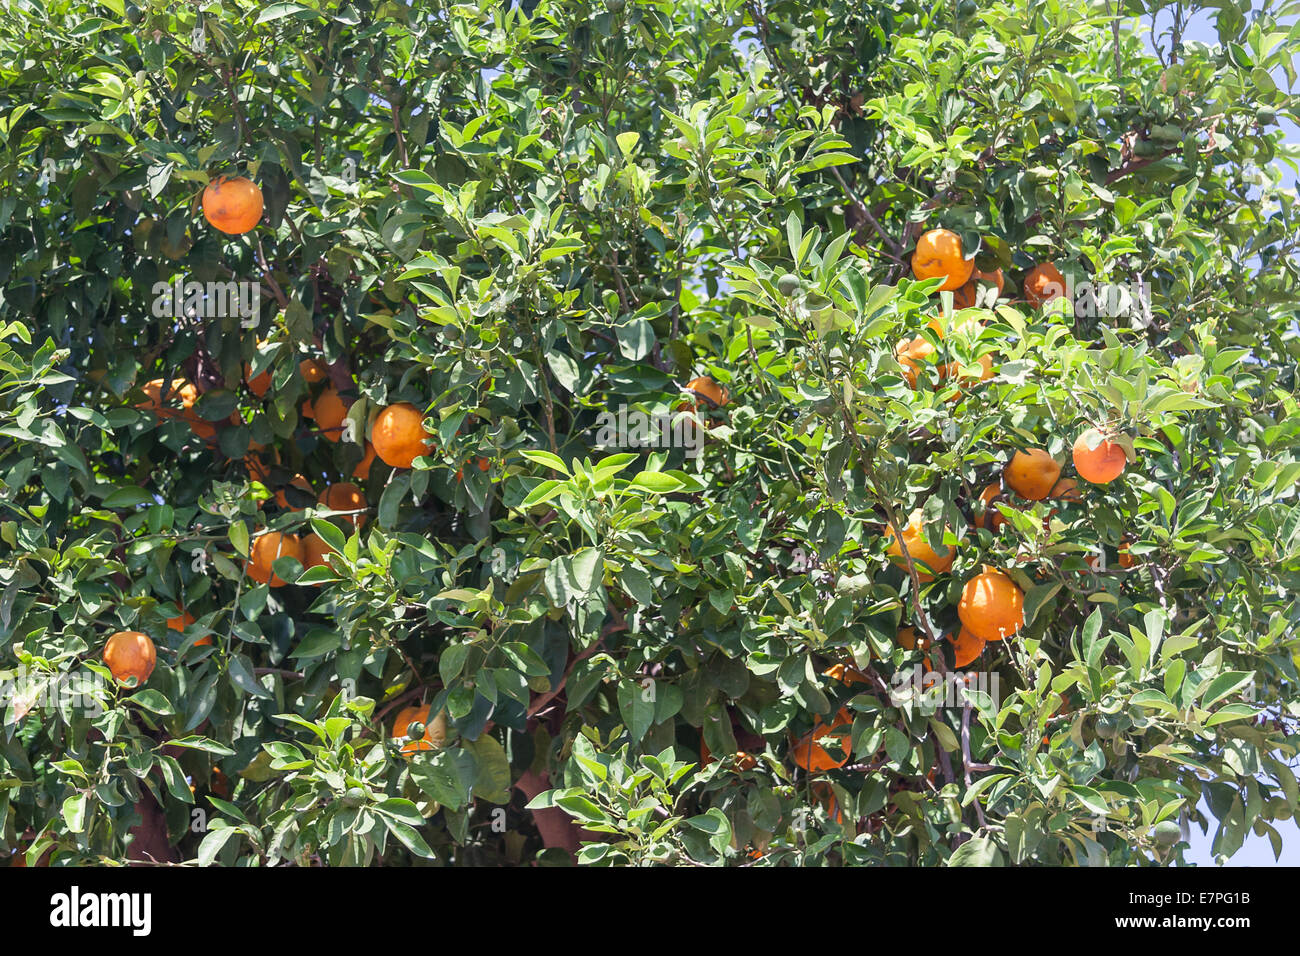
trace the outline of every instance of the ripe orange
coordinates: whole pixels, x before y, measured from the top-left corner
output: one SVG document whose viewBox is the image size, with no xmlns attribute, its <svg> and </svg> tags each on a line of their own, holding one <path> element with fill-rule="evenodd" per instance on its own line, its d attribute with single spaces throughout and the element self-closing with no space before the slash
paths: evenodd
<svg viewBox="0 0 1300 956">
<path fill-rule="evenodd" d="M 815 772 L 838 768 L 847 763 L 850 755 L 851 741 L 852 716 L 846 708 L 840 708 L 833 718 L 833 722 L 829 728 L 823 722 L 820 717 L 816 720 L 812 731 L 797 740 L 792 748 L 792 755 L 796 765 L 808 771 Z M 836 738 L 844 755 L 840 757 L 834 757 L 817 742 L 822 738 L 827 736 Z"/>
<path fill-rule="evenodd" d="M 1064 277 L 1053 263 L 1042 263 L 1033 267 L 1027 274 L 1023 283 L 1023 290 L 1026 301 L 1035 309 L 1054 299 L 1065 296 L 1066 289 Z"/>
<path fill-rule="evenodd" d="M 1064 478 L 1056 482 L 1047 496 L 1052 499 L 1074 502 L 1082 501 L 1082 496 L 1074 479 Z"/>
<path fill-rule="evenodd" d="M 994 504 L 994 500 L 1004 493 L 1000 483 L 995 481 L 986 487 L 980 497 L 983 507 L 983 512 L 977 520 L 977 525 L 986 528 L 995 533 L 1006 523 L 1006 519 Z"/>
<path fill-rule="evenodd" d="M 944 378 L 956 377 L 958 381 L 959 392 L 950 396 L 949 401 L 956 401 L 959 396 L 961 385 L 967 383 L 983 382 L 993 377 L 994 373 L 992 356 L 988 353 L 979 356 L 975 363 L 980 369 L 979 373 L 968 371 L 962 372 L 962 363 L 956 362 L 949 363 L 941 368 L 941 374 Z"/>
<path fill-rule="evenodd" d="M 1074 443 L 1072 453 L 1076 471 L 1081 478 L 1095 484 L 1105 484 L 1117 478 L 1123 471 L 1127 463 L 1127 457 L 1124 448 L 1116 442 L 1110 441 L 1104 433 L 1095 428 L 1089 428 L 1082 433 Z"/>
<path fill-rule="evenodd" d="M 846 684 L 851 685 L 857 683 L 869 684 L 869 680 L 865 674 L 853 664 L 840 662 L 832 665 L 822 674 Z"/>
<path fill-rule="evenodd" d="M 272 571 L 272 563 L 280 557 L 292 557 L 301 563 L 304 557 L 300 541 L 295 535 L 276 532 L 263 532 L 253 539 L 250 549 L 250 555 L 246 565 L 247 575 L 259 583 L 269 583 L 271 587 L 280 587 L 287 583 Z"/>
<path fill-rule="evenodd" d="M 721 407 L 729 404 L 729 392 L 710 377 L 702 376 L 694 379 L 687 383 L 686 388 L 709 402 L 712 407 Z"/>
<path fill-rule="evenodd" d="M 485 472 L 489 470 L 490 466 L 490 459 L 479 457 L 476 462 L 479 470 Z M 463 467 L 457 469 L 456 478 L 459 480 L 463 480 Z"/>
<path fill-rule="evenodd" d="M 443 748 L 447 733 L 445 712 L 441 711 L 431 722 L 429 718 L 429 705 L 404 707 L 397 715 L 394 722 L 392 735 L 394 740 L 406 740 L 408 726 L 413 723 L 421 723 L 425 725 L 424 735 L 418 740 L 406 741 L 401 747 L 402 754 L 410 754 Z"/>
<path fill-rule="evenodd" d="M 1001 268 L 1000 267 L 991 272 L 984 272 L 976 268 L 973 270 L 972 281 L 992 285 L 996 287 L 998 297 L 1000 298 L 1005 288 L 1005 279 Z"/>
<path fill-rule="evenodd" d="M 926 339 L 922 336 L 911 338 L 900 341 L 895 348 L 896 359 L 903 369 L 904 377 L 912 388 L 916 387 L 921 365 L 926 362 L 931 361 L 936 352 L 935 347 Z"/>
<path fill-rule="evenodd" d="M 251 378 L 247 378 L 252 369 L 249 364 L 245 362 L 244 369 L 244 375 L 250 390 L 257 398 L 262 398 L 269 389 L 272 383 L 272 377 L 269 369 Z"/>
<path fill-rule="evenodd" d="M 337 442 L 341 439 L 343 424 L 347 414 L 347 406 L 337 390 L 330 385 L 310 405 L 310 417 L 314 418 L 318 428 L 327 440 Z M 307 414 L 305 405 L 303 413 Z"/>
<path fill-rule="evenodd" d="M 988 641 L 1001 639 L 1018 631 L 1024 624 L 1024 594 L 1005 572 L 986 567 L 982 572 L 966 582 L 958 606 L 958 615 L 963 625 L 974 635 Z"/>
<path fill-rule="evenodd" d="M 917 649 L 918 645 L 922 651 L 926 650 L 928 645 L 928 639 L 923 637 L 918 637 L 916 630 L 911 627 L 900 628 L 896 636 L 896 640 L 899 645 L 909 651 Z"/>
<path fill-rule="evenodd" d="M 310 384 L 314 384 L 318 383 L 326 378 L 328 373 L 326 367 L 320 362 L 312 357 L 299 362 L 299 371 L 304 380 Z"/>
<path fill-rule="evenodd" d="M 377 456 L 392 468 L 409 468 L 417 457 L 432 454 L 433 435 L 424 430 L 422 413 L 411 403 L 400 403 L 386 407 L 376 418 L 372 427 L 372 441 Z"/>
<path fill-rule="evenodd" d="M 364 446 L 364 454 L 361 460 L 355 467 L 352 473 L 353 477 L 364 479 L 368 477 L 370 469 L 376 457 L 376 452 L 373 443 L 367 439 Z"/>
<path fill-rule="evenodd" d="M 970 631 L 967 627 L 963 626 L 956 635 L 950 635 L 949 639 L 953 643 L 954 657 L 954 666 L 963 667 L 979 657 L 983 651 L 986 643 L 985 639 L 977 636 Z"/>
<path fill-rule="evenodd" d="M 903 540 L 914 563 L 922 563 L 928 566 L 931 572 L 938 573 L 946 572 L 951 566 L 955 557 L 955 548 L 948 546 L 942 546 L 942 552 L 937 551 L 931 547 L 925 539 L 921 509 L 915 509 L 909 517 L 909 522 L 903 530 Z M 886 552 L 898 563 L 906 564 L 903 560 L 902 547 L 894 536 L 892 530 L 887 527 L 886 536 L 890 543 Z M 918 579 L 923 582 L 933 580 L 933 574 L 917 566 Z"/>
<path fill-rule="evenodd" d="M 114 679 L 123 684 L 130 678 L 135 678 L 138 687 L 146 682 L 154 669 L 157 659 L 156 649 L 153 642 L 146 634 L 136 631 L 120 631 L 111 635 L 106 644 L 103 653 L 104 663 L 110 670 Z"/>
<path fill-rule="evenodd" d="M 815 781 L 812 786 L 811 791 L 821 805 L 837 824 L 843 825 L 844 819 L 842 809 L 832 786 L 827 781 Z"/>
<path fill-rule="evenodd" d="M 182 609 L 181 615 L 167 619 L 167 626 L 171 629 L 183 632 L 185 628 L 196 622 L 196 618 L 186 610 Z M 206 635 L 194 642 L 194 647 L 212 645 L 213 641 L 211 635 Z"/>
<path fill-rule="evenodd" d="M 215 426 L 202 418 L 192 409 L 199 397 L 198 389 L 185 379 L 173 379 L 167 389 L 164 403 L 164 380 L 160 378 L 148 382 L 141 388 L 147 397 L 145 401 L 139 403 L 134 407 L 151 411 L 158 417 L 180 419 L 186 421 L 197 436 L 205 441 L 215 438 Z M 181 404 L 179 409 L 175 407 L 176 403 Z"/>
<path fill-rule="evenodd" d="M 332 550 L 323 539 L 314 533 L 307 533 L 301 540 L 304 557 L 303 561 L 304 569 L 327 565 L 327 556 Z"/>
<path fill-rule="evenodd" d="M 231 235 L 242 235 L 256 227 L 263 213 L 263 199 L 261 190 L 249 180 L 241 177 L 237 178 L 218 177 L 210 182 L 202 196 L 202 209 L 206 220 L 219 231 Z"/>
<path fill-rule="evenodd" d="M 758 762 L 756 757 L 744 751 L 737 751 L 734 755 L 734 762 L 736 770 L 745 771 L 751 770 L 756 767 Z"/>
<path fill-rule="evenodd" d="M 314 496 L 314 489 L 303 474 L 298 474 L 289 482 L 289 486 L 300 490 L 307 496 Z M 302 510 L 306 506 L 292 504 L 283 487 L 275 492 L 275 499 L 281 508 L 294 511 Z"/>
<path fill-rule="evenodd" d="M 346 517 L 356 527 L 362 527 L 367 519 L 365 512 L 368 504 L 364 494 L 356 485 L 350 482 L 341 482 L 329 485 L 319 498 L 320 504 L 333 511 L 348 512 L 358 512 Z"/>
<path fill-rule="evenodd" d="M 969 280 L 974 269 L 974 262 L 964 258 L 961 238 L 954 232 L 943 228 L 926 231 L 918 240 L 911 264 L 914 276 L 919 280 L 944 276 L 944 283 L 939 287 L 940 291 L 958 289 Z"/>
<path fill-rule="evenodd" d="M 1024 451 L 1018 451 L 1004 470 L 1004 483 L 1022 497 L 1032 500 L 1041 500 L 1047 497 L 1060 476 L 1062 466 L 1045 450 L 1035 448 Z"/>
<path fill-rule="evenodd" d="M 1136 560 L 1130 552 L 1130 547 L 1131 541 L 1127 539 L 1122 541 L 1118 549 L 1118 562 L 1121 567 L 1125 569 L 1130 569 L 1135 565 Z"/>
</svg>

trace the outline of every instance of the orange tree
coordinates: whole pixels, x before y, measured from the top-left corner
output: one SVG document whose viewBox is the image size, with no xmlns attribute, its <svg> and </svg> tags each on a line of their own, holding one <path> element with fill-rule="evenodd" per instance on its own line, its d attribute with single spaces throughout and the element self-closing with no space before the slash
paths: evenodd
<svg viewBox="0 0 1300 956">
<path fill-rule="evenodd" d="M 0 417 L 0 855 L 54 865 L 125 859 L 242 865 L 411 863 L 957 864 L 1178 862 L 1189 828 L 1211 829 L 1223 855 L 1296 810 L 1296 602 L 1300 581 L 1295 198 L 1280 179 L 1292 34 L 1241 1 L 1212 4 L 1217 46 L 1180 37 L 1186 5 L 1141 2 L 792 3 L 781 0 L 202 3 L 8 2 L 0 26 Z"/>
</svg>

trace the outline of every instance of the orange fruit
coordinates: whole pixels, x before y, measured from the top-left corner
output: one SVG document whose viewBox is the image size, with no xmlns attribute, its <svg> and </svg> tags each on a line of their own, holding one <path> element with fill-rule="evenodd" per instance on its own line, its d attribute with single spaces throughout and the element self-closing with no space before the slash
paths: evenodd
<svg viewBox="0 0 1300 956">
<path fill-rule="evenodd" d="M 978 525 L 996 533 L 1006 522 L 1006 518 L 993 504 L 995 498 L 1002 494 L 1002 489 L 1000 483 L 995 481 L 986 487 L 980 497 L 984 507 L 982 515 L 977 522 Z"/>
<path fill-rule="evenodd" d="M 1009 576 L 1001 571 L 986 567 L 983 571 L 966 582 L 958 606 L 958 615 L 963 625 L 974 635 L 988 641 L 1001 639 L 1018 631 L 1024 624 L 1024 594 Z"/>
<path fill-rule="evenodd" d="M 846 708 L 840 708 L 834 717 L 833 722 L 828 729 L 819 716 L 816 721 L 812 730 L 795 742 L 792 753 L 796 765 L 808 771 L 815 772 L 837 768 L 847 763 L 850 755 L 851 740 L 852 716 Z M 833 757 L 818 741 L 825 737 L 835 737 L 844 755 L 840 757 Z"/>
<path fill-rule="evenodd" d="M 141 388 L 147 397 L 145 401 L 136 404 L 136 408 L 152 411 L 157 417 L 180 419 L 186 421 L 196 435 L 205 441 L 212 439 L 215 435 L 215 426 L 202 418 L 192 409 L 199 397 L 198 389 L 185 379 L 173 379 L 166 391 L 164 405 L 164 380 L 160 378 L 148 382 Z M 176 408 L 177 402 L 182 407 Z"/>
<path fill-rule="evenodd" d="M 756 767 L 758 762 L 756 757 L 744 751 L 737 751 L 733 757 L 736 770 L 745 771 L 751 770 Z"/>
<path fill-rule="evenodd" d="M 1118 562 L 1120 566 L 1125 569 L 1130 569 L 1135 565 L 1136 560 L 1130 552 L 1130 547 L 1131 541 L 1126 540 L 1120 543 L 1118 550 Z"/>
<path fill-rule="evenodd" d="M 964 258 L 961 238 L 954 232 L 943 228 L 926 231 L 918 240 L 911 262 L 914 276 L 919 280 L 944 276 L 944 281 L 939 290 L 957 290 L 969 280 L 974 269 L 974 262 Z"/>
<path fill-rule="evenodd" d="M 852 663 L 841 663 L 834 664 L 824 671 L 823 675 L 849 685 L 860 683 L 868 684 L 870 682 L 866 675 Z"/>
<path fill-rule="evenodd" d="M 299 489 L 308 496 L 314 495 L 314 490 L 305 476 L 298 474 L 289 482 L 289 486 Z M 293 505 L 285 492 L 285 488 L 281 488 L 275 492 L 275 499 L 281 508 L 295 511 L 302 510 L 304 506 Z"/>
<path fill-rule="evenodd" d="M 994 376 L 993 361 L 991 354 L 984 354 L 979 356 L 973 365 L 977 365 L 980 369 L 979 373 L 968 371 L 962 372 L 962 363 L 956 362 L 949 363 L 941 368 L 941 374 L 946 378 L 957 377 L 959 389 L 962 384 L 986 381 Z M 960 391 L 949 398 L 950 401 L 956 401 Z"/>
<path fill-rule="evenodd" d="M 899 645 L 909 651 L 917 649 L 918 645 L 924 651 L 929 640 L 923 637 L 918 637 L 916 630 L 911 627 L 900 628 L 896 636 L 896 640 Z"/>
<path fill-rule="evenodd" d="M 1064 297 L 1066 289 L 1064 277 L 1054 264 L 1042 263 L 1033 267 L 1027 274 L 1023 283 L 1023 290 L 1026 301 L 1035 309 L 1057 298 Z"/>
<path fill-rule="evenodd" d="M 318 428 L 327 440 L 337 442 L 341 439 L 343 423 L 347 414 L 347 406 L 337 390 L 331 386 L 325 389 L 310 405 L 311 410 L 310 417 L 314 418 Z"/>
<path fill-rule="evenodd" d="M 304 569 L 327 565 L 327 556 L 332 550 L 323 539 L 314 533 L 307 533 L 301 540 L 304 558 L 303 559 Z"/>
<path fill-rule="evenodd" d="M 181 615 L 167 619 L 167 626 L 171 629 L 183 632 L 185 628 L 196 622 L 195 617 L 187 611 L 182 608 Z M 213 641 L 211 635 L 205 635 L 193 643 L 195 647 L 212 645 Z"/>
<path fill-rule="evenodd" d="M 341 482 L 329 485 L 319 498 L 320 504 L 333 511 L 358 513 L 345 516 L 356 528 L 363 526 L 367 518 L 365 510 L 368 506 L 364 493 L 352 482 Z"/>
<path fill-rule="evenodd" d="M 218 230 L 229 235 L 242 235 L 256 227 L 263 213 L 263 198 L 261 190 L 248 179 L 241 177 L 236 178 L 218 177 L 210 182 L 202 196 L 202 208 L 205 219 Z"/>
<path fill-rule="evenodd" d="M 1078 502 L 1082 500 L 1077 483 L 1074 479 L 1064 478 L 1056 482 L 1047 496 L 1052 499 L 1074 502 Z"/>
<path fill-rule="evenodd" d="M 1041 500 L 1047 497 L 1059 478 L 1062 466 L 1045 450 L 1035 448 L 1017 452 L 1004 470 L 1003 479 L 1007 486 L 1023 497 L 1032 500 Z"/>
<path fill-rule="evenodd" d="M 326 378 L 328 373 L 326 367 L 320 362 L 312 357 L 299 362 L 299 371 L 304 380 L 310 384 L 315 384 L 321 382 Z"/>
<path fill-rule="evenodd" d="M 490 466 L 490 459 L 479 457 L 476 462 L 479 470 L 485 472 L 489 470 Z M 458 480 L 463 480 L 463 467 L 457 469 L 456 476 Z"/>
<path fill-rule="evenodd" d="M 295 535 L 276 532 L 263 532 L 253 539 L 250 549 L 250 555 L 246 565 L 247 575 L 259 583 L 269 583 L 271 587 L 280 587 L 287 583 L 272 571 L 273 562 L 282 557 L 292 557 L 301 563 L 304 557 L 300 541 Z"/>
<path fill-rule="evenodd" d="M 954 654 L 954 666 L 963 667 L 975 660 L 983 651 L 986 643 L 985 639 L 977 636 L 970 631 L 967 627 L 963 626 L 955 636 L 951 634 L 949 638 L 953 646 Z"/>
<path fill-rule="evenodd" d="M 923 582 L 933 580 L 933 573 L 945 573 L 951 566 L 955 557 L 955 548 L 944 545 L 942 553 L 932 548 L 925 539 L 921 509 L 916 509 L 910 514 L 908 524 L 903 530 L 903 540 L 914 563 L 923 563 L 929 567 L 930 573 L 918 566 L 917 571 L 919 580 Z M 886 536 L 890 543 L 886 552 L 898 563 L 904 564 L 902 547 L 894 536 L 892 530 L 887 527 Z"/>
<path fill-rule="evenodd" d="M 156 664 L 157 656 L 154 643 L 146 634 L 136 631 L 119 631 L 110 636 L 103 651 L 103 658 L 114 679 L 123 684 L 130 678 L 135 678 L 137 685 L 143 685 L 148 679 Z"/>
<path fill-rule="evenodd" d="M 440 711 L 433 721 L 429 720 L 429 705 L 404 707 L 397 715 L 394 722 L 392 736 L 394 740 L 406 740 L 408 726 L 413 723 L 421 723 L 425 725 L 424 735 L 418 740 L 407 741 L 401 745 L 401 753 L 408 754 L 441 749 L 445 742 L 447 733 L 445 712 Z"/>
<path fill-rule="evenodd" d="M 1117 478 L 1123 471 L 1127 463 L 1127 457 L 1124 448 L 1117 443 L 1110 441 L 1099 429 L 1089 428 L 1082 433 L 1073 445 L 1072 455 L 1076 471 L 1082 479 L 1095 484 L 1105 484 Z"/>
<path fill-rule="evenodd" d="M 368 477 L 370 469 L 376 457 L 376 451 L 372 442 L 367 440 L 364 446 L 364 454 L 361 460 L 355 467 L 352 473 L 353 477 L 364 479 Z"/>
<path fill-rule="evenodd" d="M 900 341 L 895 348 L 896 359 L 903 369 L 904 377 L 912 388 L 916 387 L 921 365 L 926 362 L 931 361 L 936 352 L 936 347 L 921 335 Z"/>
<path fill-rule="evenodd" d="M 372 441 L 377 456 L 392 468 L 409 468 L 417 457 L 432 454 L 433 435 L 424 430 L 422 413 L 411 403 L 400 403 L 386 407 L 376 418 L 372 427 Z"/>
<path fill-rule="evenodd" d="M 815 781 L 812 786 L 811 791 L 821 805 L 837 824 L 843 825 L 844 819 L 842 809 L 832 786 L 827 781 Z"/>
<path fill-rule="evenodd" d="M 973 282 L 985 283 L 996 287 L 998 297 L 1000 298 L 1005 288 L 1005 279 L 1001 268 L 1000 267 L 991 272 L 984 272 L 976 268 L 973 270 L 972 277 Z"/>
<path fill-rule="evenodd" d="M 710 377 L 702 376 L 694 379 L 687 383 L 686 388 L 706 400 L 714 407 L 721 407 L 729 404 L 729 392 Z"/>
<path fill-rule="evenodd" d="M 250 389 L 256 397 L 262 398 L 269 389 L 272 383 L 272 377 L 269 369 L 251 378 L 247 378 L 252 368 L 249 364 L 245 363 L 244 368 L 244 375 Z"/>
</svg>

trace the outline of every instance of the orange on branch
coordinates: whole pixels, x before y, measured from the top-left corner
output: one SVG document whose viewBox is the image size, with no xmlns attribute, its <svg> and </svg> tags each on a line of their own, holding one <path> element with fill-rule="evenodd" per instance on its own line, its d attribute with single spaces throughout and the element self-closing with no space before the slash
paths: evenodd
<svg viewBox="0 0 1300 956">
<path fill-rule="evenodd" d="M 985 639 L 974 634 L 964 625 L 955 635 L 950 635 L 949 639 L 953 646 L 954 654 L 954 666 L 963 667 L 975 660 L 983 651 L 986 643 Z"/>
<path fill-rule="evenodd" d="M 815 772 L 833 769 L 843 766 L 850 759 L 852 716 L 846 708 L 839 708 L 829 728 L 819 717 L 810 732 L 797 740 L 791 750 L 795 764 L 808 771 Z M 835 757 L 817 741 L 825 737 L 833 737 L 843 753 L 843 757 Z"/>
<path fill-rule="evenodd" d="M 154 669 L 157 659 L 155 644 L 146 634 L 136 631 L 119 631 L 110 636 L 103 651 L 103 659 L 114 679 L 120 683 L 124 683 L 134 677 L 138 685 L 145 684 Z"/>
<path fill-rule="evenodd" d="M 1006 522 L 1006 519 L 993 502 L 1004 492 L 999 482 L 995 481 L 987 486 L 981 494 L 980 499 L 983 505 L 983 511 L 977 521 L 978 525 L 996 533 Z"/>
<path fill-rule="evenodd" d="M 1023 285 L 1023 292 L 1026 300 L 1033 308 L 1037 308 L 1057 298 L 1065 297 L 1066 289 L 1064 277 L 1053 263 L 1042 263 L 1035 266 L 1027 273 Z"/>
<path fill-rule="evenodd" d="M 411 754 L 439 749 L 445 744 L 447 733 L 445 712 L 441 711 L 431 722 L 429 718 L 430 706 L 426 705 L 403 708 L 396 716 L 393 727 L 392 739 L 407 741 L 401 745 L 401 753 Z M 421 738 L 414 740 L 407 740 L 408 728 L 413 723 L 424 724 L 424 732 Z"/>
<path fill-rule="evenodd" d="M 377 456 L 376 451 L 372 442 L 367 440 L 364 446 L 364 453 L 362 458 L 359 463 L 355 466 L 352 473 L 352 477 L 363 479 L 367 478 L 372 465 Z"/>
<path fill-rule="evenodd" d="M 331 386 L 325 389 L 311 404 L 312 414 L 318 428 L 326 439 L 333 442 L 339 442 L 342 436 L 343 423 L 347 415 L 347 405 L 336 389 Z"/>
<path fill-rule="evenodd" d="M 362 527 L 367 519 L 365 512 L 368 504 L 364 494 L 359 487 L 350 482 L 339 482 L 328 486 L 319 499 L 320 504 L 333 511 L 357 513 L 345 516 L 356 527 Z"/>
<path fill-rule="evenodd" d="M 434 436 L 426 431 L 423 426 L 424 415 L 411 403 L 399 403 L 387 407 L 377 416 L 372 427 L 371 439 L 377 456 L 392 468 L 409 468 L 417 457 L 431 454 Z"/>
<path fill-rule="evenodd" d="M 958 606 L 958 615 L 964 626 L 974 635 L 987 641 L 1000 640 L 1017 632 L 1024 624 L 1024 593 L 1005 572 L 986 567 L 984 571 L 973 577 L 965 584 Z"/>
<path fill-rule="evenodd" d="M 326 368 L 319 360 L 312 358 L 301 360 L 299 366 L 299 371 L 304 380 L 310 384 L 316 384 L 322 381 L 326 378 L 328 373 Z"/>
<path fill-rule="evenodd" d="M 919 280 L 943 277 L 944 281 L 939 290 L 957 290 L 969 280 L 974 269 L 974 262 L 964 258 L 962 240 L 955 232 L 941 228 L 927 231 L 919 238 L 911 260 L 913 275 Z"/>
<path fill-rule="evenodd" d="M 262 217 L 263 209 L 263 198 L 261 190 L 248 179 L 241 177 L 236 178 L 218 177 L 210 182 L 202 196 L 202 208 L 205 219 L 218 230 L 229 235 L 242 235 L 254 229 Z"/>
<path fill-rule="evenodd" d="M 1072 456 L 1076 471 L 1081 478 L 1095 484 L 1106 484 L 1118 477 L 1125 469 L 1127 462 L 1126 452 L 1120 444 L 1110 441 L 1103 432 L 1096 428 L 1089 428 L 1080 435 L 1073 445 Z"/>
<path fill-rule="evenodd" d="M 1037 501 L 1046 498 L 1059 478 L 1062 466 L 1049 453 L 1042 449 L 1033 448 L 1023 451 L 1017 451 L 1004 470 L 1003 479 L 1006 485 L 1024 498 Z"/>
<path fill-rule="evenodd" d="M 263 532 L 255 537 L 251 543 L 249 560 L 245 563 L 248 576 L 259 583 L 269 583 L 271 587 L 283 587 L 287 583 L 272 571 L 272 566 L 275 560 L 284 557 L 294 558 L 301 563 L 304 557 L 300 541 L 295 535 L 278 532 Z"/>
<path fill-rule="evenodd" d="M 702 376 L 694 379 L 687 383 L 686 389 L 705 399 L 715 407 L 721 407 L 729 404 L 730 397 L 728 391 L 713 379 L 707 376 Z"/>
<path fill-rule="evenodd" d="M 912 561 L 916 563 L 919 580 L 923 582 L 933 580 L 933 574 L 946 572 L 952 565 L 956 552 L 954 547 L 941 545 L 941 552 L 932 548 L 926 539 L 925 530 L 922 523 L 922 509 L 916 509 L 910 514 L 908 524 L 903 530 L 902 537 Z M 892 530 L 887 527 L 886 536 L 889 543 L 887 551 L 896 564 L 906 564 L 903 555 L 902 546 L 895 537 Z M 920 562 L 929 567 L 929 571 L 920 566 Z"/>
</svg>

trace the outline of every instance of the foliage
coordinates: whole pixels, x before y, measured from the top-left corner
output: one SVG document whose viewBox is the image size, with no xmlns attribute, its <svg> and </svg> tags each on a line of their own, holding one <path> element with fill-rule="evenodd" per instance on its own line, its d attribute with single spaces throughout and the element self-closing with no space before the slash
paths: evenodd
<svg viewBox="0 0 1300 956">
<path fill-rule="evenodd" d="M 63 864 L 150 858 L 207 864 L 530 863 L 826 864 L 1169 863 L 1182 857 L 1152 837 L 1159 820 L 1213 828 L 1222 855 L 1296 811 L 1300 554 L 1296 195 L 1279 181 L 1294 160 L 1277 120 L 1296 117 L 1290 31 L 1240 1 L 1211 4 L 1220 44 L 1173 41 L 1151 56 L 1138 32 L 1169 12 L 1159 0 L 914 3 L 663 0 L 195 4 L 9 0 L 0 27 L 0 342 L 0 666 L 8 682 L 0 726 L 0 848 Z M 998 534 L 976 526 L 972 504 L 1017 448 L 1042 447 L 1064 462 L 1078 433 L 1098 422 L 1122 428 L 1137 454 L 1121 478 L 1073 502 L 1015 502 Z M 986 564 L 1007 569 L 1027 595 L 1022 634 L 988 646 L 974 668 L 997 683 L 951 706 L 927 707 L 913 685 L 924 659 L 942 675 L 963 582 Z M 360 530 L 282 488 L 301 473 L 315 492 L 352 476 L 375 413 L 400 400 L 427 411 L 437 450 L 405 471 L 376 463 L 362 482 L 373 516 Z M 941 340 L 922 330 L 951 297 L 911 278 L 907 260 L 920 232 L 943 225 L 1009 286 Z M 323 568 L 276 563 L 291 586 L 273 589 L 243 577 L 250 538 L 262 528 L 317 534 L 336 551 Z M 227 238 L 204 223 L 197 199 L 213 175 L 239 173 L 262 186 L 267 212 L 254 233 Z M 701 448 L 597 447 L 603 415 L 620 409 L 703 429 Z M 915 508 L 958 557 L 930 583 L 886 558 L 887 537 Z M 809 775 L 791 760 L 792 741 L 844 705 L 853 716 L 852 757 L 841 768 Z M 98 656 L 109 633 L 147 631 L 160 660 L 145 688 L 112 687 Z M 909 388 L 893 347 L 919 334 L 964 368 L 992 354 L 996 377 L 960 387 L 929 364 Z M 300 409 L 318 390 L 298 369 L 315 355 L 351 404 L 344 441 L 326 441 Z M 1085 296 L 1029 308 L 1016 283 L 1040 261 L 1115 295 L 1112 310 Z M 144 382 L 176 376 L 200 386 L 195 412 L 217 429 L 206 444 L 188 421 L 139 410 Z M 445 746 L 411 755 L 390 734 L 394 712 L 420 699 L 449 718 Z M 257 314 L 212 313 L 220 285 L 171 310 L 175 282 L 256 284 Z M 728 404 L 698 402 L 681 386 L 704 374 L 726 386 Z M 825 675 L 835 662 L 856 664 L 862 684 Z M 198 620 L 182 632 L 165 625 L 183 606 Z M 940 640 L 903 648 L 900 626 Z M 272 383 L 260 399 L 246 382 L 265 371 Z"/>
</svg>

